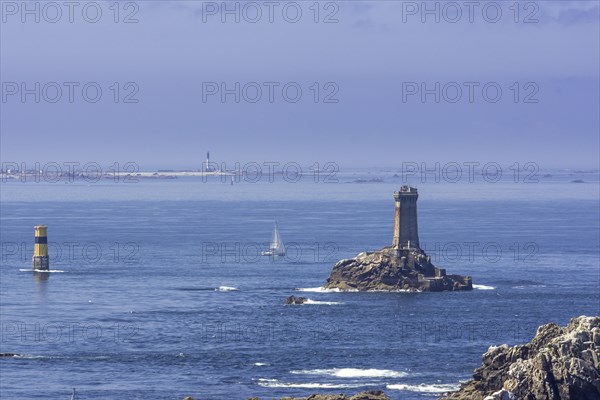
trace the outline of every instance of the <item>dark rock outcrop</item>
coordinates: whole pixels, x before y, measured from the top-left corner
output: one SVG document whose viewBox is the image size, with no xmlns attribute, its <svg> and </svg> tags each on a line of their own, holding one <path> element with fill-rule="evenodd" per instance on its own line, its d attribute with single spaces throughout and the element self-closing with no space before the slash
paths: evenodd
<svg viewBox="0 0 600 400">
<path fill-rule="evenodd" d="M 297 398 L 285 397 L 279 400 L 390 400 L 382 391 L 365 391 L 352 396 L 350 396 L 343 394 L 328 395 L 324 394 L 315 394 L 308 397 Z M 254 397 L 248 400 L 261 400 L 258 398 Z"/>
<path fill-rule="evenodd" d="M 445 269 L 435 267 L 424 251 L 418 248 L 414 248 L 398 250 L 392 247 L 386 247 L 378 251 L 361 253 L 356 258 L 341 260 L 335 264 L 326 283 L 325 287 L 331 289 L 367 291 L 395 291 L 399 290 L 414 291 L 439 291 L 472 290 L 472 282 L 470 277 L 457 275 L 447 275 Z"/>
<path fill-rule="evenodd" d="M 285 300 L 284 304 L 287 305 L 295 305 L 304 304 L 308 299 L 304 297 L 298 297 L 291 295 Z"/>
<path fill-rule="evenodd" d="M 535 336 L 528 344 L 511 347 L 505 345 L 490 348 L 482 357 L 482 366 L 474 371 L 473 380 L 463 384 L 459 390 L 444 398 L 446 400 L 592 400 L 600 400 L 600 317 L 582 317 L 574 318 L 565 328 L 553 323 L 539 327 Z"/>
<path fill-rule="evenodd" d="M 9 358 L 22 357 L 22 355 L 15 353 L 0 353 L 0 358 Z"/>
</svg>

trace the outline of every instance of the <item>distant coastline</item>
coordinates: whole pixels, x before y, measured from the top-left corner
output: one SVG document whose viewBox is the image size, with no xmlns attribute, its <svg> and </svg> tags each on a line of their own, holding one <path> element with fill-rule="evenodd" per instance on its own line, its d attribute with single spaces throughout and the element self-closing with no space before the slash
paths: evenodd
<svg viewBox="0 0 600 400">
<path fill-rule="evenodd" d="M 56 173 L 45 173 L 40 171 L 10 172 L 0 171 L 0 178 L 3 182 L 8 180 L 33 182 L 40 181 L 73 181 L 77 180 L 96 181 L 103 179 L 110 180 L 143 179 L 176 179 L 182 177 L 211 177 L 236 176 L 236 173 L 225 171 L 185 171 L 157 170 L 159 171 L 129 172 L 106 172 L 99 174 L 86 174 L 82 172 L 54 174 Z"/>
<path fill-rule="evenodd" d="M 362 170 L 351 170 L 342 175 L 338 175 L 339 171 L 300 171 L 299 175 L 294 175 L 293 171 L 251 169 L 224 170 L 218 169 L 213 170 L 205 169 L 159 169 L 151 171 L 138 171 L 136 166 L 115 171 L 90 168 L 90 171 L 61 169 L 47 168 L 41 170 L 31 169 L 24 170 L 6 169 L 0 169 L 0 181 L 5 182 L 13 181 L 30 182 L 49 182 L 53 183 L 63 181 L 71 182 L 76 181 L 96 182 L 103 180 L 126 181 L 134 181 L 138 179 L 155 179 L 202 178 L 217 177 L 222 179 L 231 177 L 237 179 L 247 176 L 252 183 L 266 175 L 270 180 L 275 176 L 280 176 L 289 181 L 294 182 L 304 175 L 313 179 L 319 179 L 324 182 L 331 182 L 338 178 L 344 178 L 335 183 L 358 184 L 377 184 L 400 180 L 404 183 L 409 180 L 424 183 L 425 180 L 430 181 L 453 183 L 458 182 L 445 180 L 443 176 L 423 176 L 419 173 L 387 170 L 379 171 L 375 177 L 369 169 Z M 547 181 L 562 177 L 568 179 L 568 183 L 585 183 L 594 182 L 588 175 L 598 174 L 598 170 L 592 170 L 572 169 L 574 170 L 552 170 L 553 173 L 540 173 L 533 177 L 537 180 L 525 183 L 536 183 L 540 181 Z M 475 181 L 494 183 L 500 179 L 489 180 L 489 174 L 481 174 Z M 513 182 L 514 176 L 508 173 L 502 176 L 502 181 Z M 466 175 L 462 181 L 472 183 L 469 179 Z"/>
</svg>

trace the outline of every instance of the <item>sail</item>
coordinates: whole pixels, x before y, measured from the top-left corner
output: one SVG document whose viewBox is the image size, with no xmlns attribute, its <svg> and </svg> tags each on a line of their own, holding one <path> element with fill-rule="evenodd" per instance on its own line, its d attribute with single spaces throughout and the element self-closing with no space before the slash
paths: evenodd
<svg viewBox="0 0 600 400">
<path fill-rule="evenodd" d="M 285 255 L 285 248 L 283 243 L 281 239 L 277 223 L 275 223 L 275 226 L 271 243 L 270 248 L 270 249 L 274 255 Z"/>
</svg>

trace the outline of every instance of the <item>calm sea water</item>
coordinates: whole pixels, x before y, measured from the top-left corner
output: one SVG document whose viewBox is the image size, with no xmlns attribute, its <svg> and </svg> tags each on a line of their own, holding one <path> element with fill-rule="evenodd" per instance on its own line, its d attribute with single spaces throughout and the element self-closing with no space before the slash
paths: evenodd
<svg viewBox="0 0 600 400">
<path fill-rule="evenodd" d="M 394 207 L 392 193 L 402 183 L 387 170 L 362 175 L 384 177 L 384 183 L 348 184 L 361 174 L 342 175 L 338 184 L 317 184 L 312 181 L 226 184 L 194 178 L 171 180 L 144 180 L 137 183 L 1 183 L 1 352 L 21 353 L 24 357 L 1 360 L 0 398 L 13 399 L 69 399 L 72 388 L 76 388 L 80 399 L 176 399 L 188 395 L 204 399 L 244 399 L 249 397 L 304 396 L 317 392 L 352 393 L 368 389 L 383 389 L 394 399 L 431 399 L 467 380 L 490 344 L 528 342 L 538 325 L 553 321 L 564 325 L 572 316 L 599 314 L 599 174 L 576 174 L 560 171 L 536 184 L 514 183 L 510 178 L 497 183 L 412 183 L 419 188 L 419 226 L 422 245 L 437 264 L 452 273 L 471 275 L 478 289 L 462 293 L 340 293 L 320 291 L 335 261 L 391 243 Z M 48 224 L 52 273 L 41 276 L 30 273 L 34 225 Z M 266 248 L 276 219 L 289 254 L 274 261 L 256 254 Z M 311 298 L 311 305 L 283 306 L 284 299 L 292 294 Z M 581 177 L 586 183 L 570 182 Z"/>
</svg>

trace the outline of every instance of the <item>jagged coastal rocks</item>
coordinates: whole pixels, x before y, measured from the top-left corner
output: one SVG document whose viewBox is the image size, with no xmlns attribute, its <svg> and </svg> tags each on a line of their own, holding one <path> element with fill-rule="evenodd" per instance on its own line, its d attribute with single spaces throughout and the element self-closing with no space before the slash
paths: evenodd
<svg viewBox="0 0 600 400">
<path fill-rule="evenodd" d="M 345 291 L 395 291 L 399 290 L 412 291 L 439 291 L 472 290 L 472 282 L 470 277 L 455 275 L 447 275 L 445 269 L 437 268 L 431 263 L 430 258 L 420 249 L 404 249 L 400 252 L 390 246 L 377 251 L 359 254 L 356 258 L 341 260 L 335 264 L 324 288 L 332 289 L 336 288 Z"/>
<path fill-rule="evenodd" d="M 482 365 L 474 371 L 473 379 L 461 385 L 460 389 L 442 400 L 592 400 L 600 400 L 600 317 L 582 317 L 572 319 L 565 328 L 553 323 L 539 327 L 535 336 L 528 344 L 511 347 L 505 345 L 490 348 L 482 357 Z"/>
<path fill-rule="evenodd" d="M 395 213 L 394 234 L 392 246 L 385 247 L 377 251 L 360 253 L 357 257 L 338 261 L 334 266 L 324 288 L 346 291 L 396 291 L 400 290 L 411 291 L 436 291 L 473 290 L 471 277 L 458 275 L 447 275 L 445 269 L 436 267 L 431 263 L 431 259 L 419 246 L 416 203 L 418 198 L 417 189 L 407 186 L 402 186 L 399 191 L 394 193 L 395 203 Z"/>
</svg>

